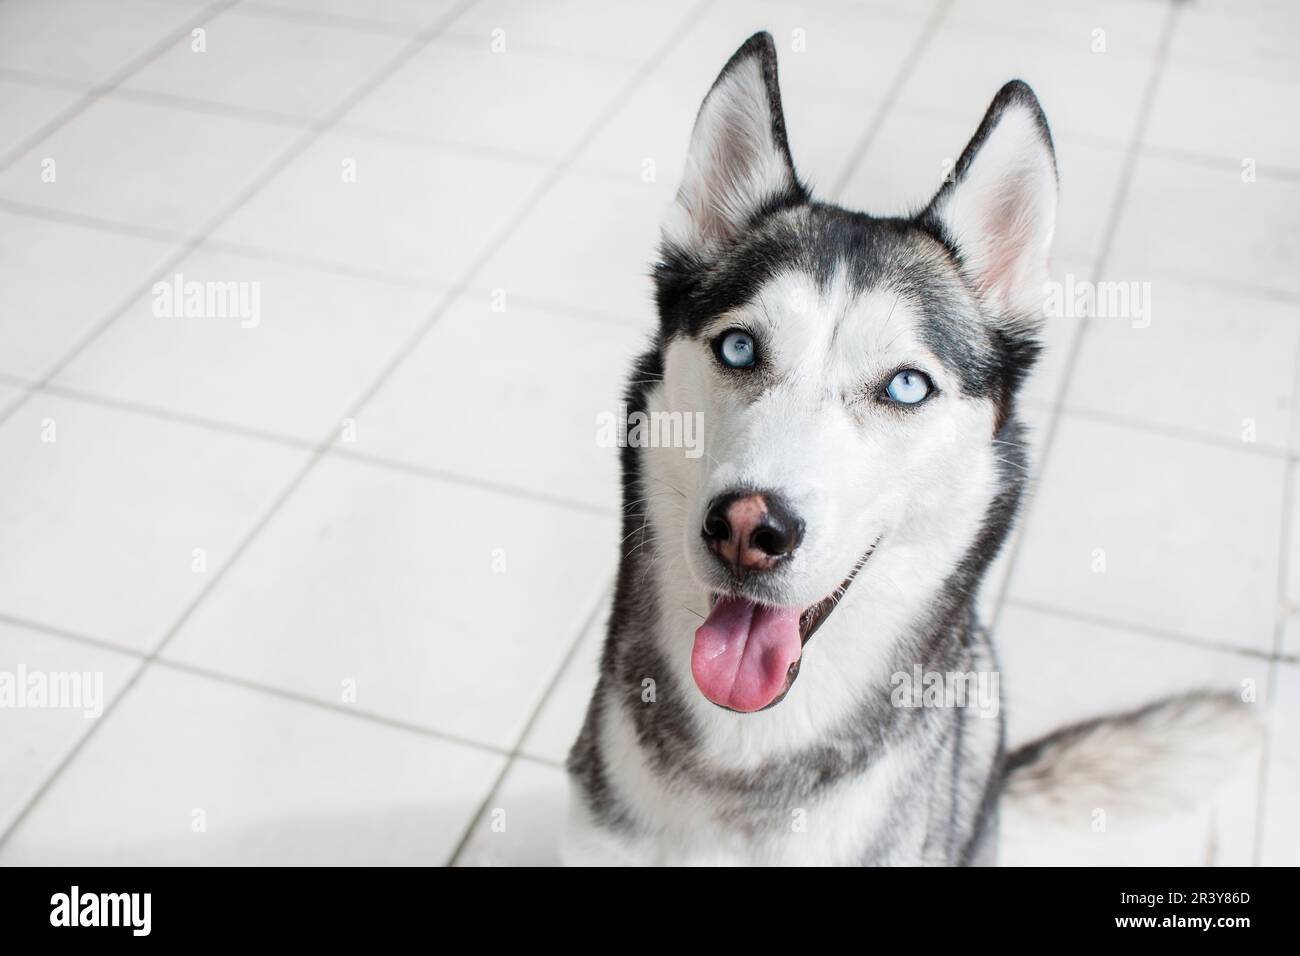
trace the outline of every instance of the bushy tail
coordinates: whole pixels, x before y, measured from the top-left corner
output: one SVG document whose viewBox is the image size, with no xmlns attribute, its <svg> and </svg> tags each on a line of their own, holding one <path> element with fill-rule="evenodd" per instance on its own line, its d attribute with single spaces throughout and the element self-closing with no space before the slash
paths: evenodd
<svg viewBox="0 0 1300 956">
<path fill-rule="evenodd" d="M 1008 854 L 1052 838 L 1045 835 L 1052 831 L 1068 834 L 1075 843 L 1095 847 L 1107 842 L 1113 850 L 1121 841 L 1096 839 L 1096 832 L 1139 834 L 1157 822 L 1179 814 L 1194 814 L 1210 806 L 1220 785 L 1236 774 L 1257 750 L 1261 727 L 1246 705 L 1231 693 L 1196 693 L 1166 699 L 1127 713 L 1091 720 L 1064 728 L 1010 753 L 1005 773 L 1002 804 L 1004 863 Z"/>
</svg>

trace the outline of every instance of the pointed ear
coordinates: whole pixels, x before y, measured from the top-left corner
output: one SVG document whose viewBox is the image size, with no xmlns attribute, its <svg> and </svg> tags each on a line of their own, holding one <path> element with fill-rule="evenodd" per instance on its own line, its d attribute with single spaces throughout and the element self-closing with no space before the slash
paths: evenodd
<svg viewBox="0 0 1300 956">
<path fill-rule="evenodd" d="M 976 133 L 954 168 L 954 172 L 919 218 L 925 227 L 956 251 L 965 272 L 991 310 L 1005 317 L 1024 316 L 1035 323 L 1041 310 L 1057 202 L 1057 175 L 1052 138 L 1039 102 L 1029 85 L 1014 79 L 998 92 Z"/>
<path fill-rule="evenodd" d="M 666 249 L 702 257 L 719 251 L 738 237 L 755 215 L 784 204 L 807 201 L 807 193 L 797 180 L 789 152 L 778 85 L 776 51 L 771 35 L 761 31 L 750 38 L 729 60 L 703 102 L 695 123 L 682 182 L 673 206 L 662 228 Z"/>
</svg>

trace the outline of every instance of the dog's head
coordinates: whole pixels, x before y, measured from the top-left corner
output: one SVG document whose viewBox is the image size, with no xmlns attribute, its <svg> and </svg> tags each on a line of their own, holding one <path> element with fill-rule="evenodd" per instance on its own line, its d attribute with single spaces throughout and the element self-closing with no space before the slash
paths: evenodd
<svg viewBox="0 0 1300 956">
<path fill-rule="evenodd" d="M 943 578 L 972 543 L 1000 481 L 999 434 L 1013 414 L 1015 393 L 1033 361 L 1058 189 L 1052 143 L 1039 103 L 1025 83 L 1011 82 L 998 93 L 977 132 L 930 203 L 910 218 L 876 218 L 815 201 L 795 173 L 785 132 L 772 37 L 763 32 L 749 39 L 725 66 L 698 113 L 682 183 L 666 223 L 655 277 L 661 321 L 662 407 L 703 416 L 703 456 L 677 459 L 658 477 L 682 495 L 684 564 L 711 609 L 695 637 L 691 671 L 707 698 L 737 711 L 761 710 L 782 698 L 796 675 L 802 646 L 859 576 L 866 577 L 886 551 L 910 556 L 889 572 Z"/>
</svg>

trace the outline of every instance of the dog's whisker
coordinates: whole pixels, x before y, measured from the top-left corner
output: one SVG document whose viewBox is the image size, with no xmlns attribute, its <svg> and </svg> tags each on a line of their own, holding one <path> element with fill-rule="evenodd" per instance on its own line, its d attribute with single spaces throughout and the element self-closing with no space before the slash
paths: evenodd
<svg viewBox="0 0 1300 956">
<path fill-rule="evenodd" d="M 679 495 L 680 497 L 685 498 L 686 494 L 664 479 L 653 476 L 646 476 L 653 480 L 658 481 L 671 489 Z"/>
<path fill-rule="evenodd" d="M 673 489 L 672 491 L 658 491 L 634 500 L 624 505 L 624 511 L 626 512 L 636 505 L 652 500 L 666 497 L 671 493 L 676 493 L 681 497 L 686 497 Z"/>
</svg>

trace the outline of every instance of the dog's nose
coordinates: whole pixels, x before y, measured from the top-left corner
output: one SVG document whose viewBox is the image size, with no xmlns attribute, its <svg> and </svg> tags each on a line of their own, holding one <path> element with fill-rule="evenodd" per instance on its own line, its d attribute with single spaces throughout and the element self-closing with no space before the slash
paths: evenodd
<svg viewBox="0 0 1300 956">
<path fill-rule="evenodd" d="M 776 494 L 762 492 L 733 492 L 719 496 L 712 501 L 704 519 L 702 534 L 709 547 L 739 575 L 747 572 L 767 570 L 797 549 L 802 541 L 804 524 Z"/>
</svg>

